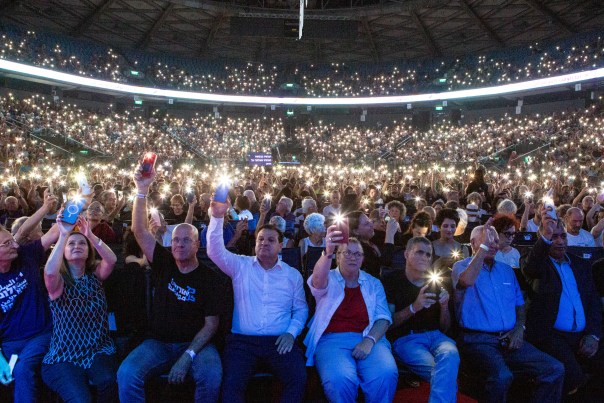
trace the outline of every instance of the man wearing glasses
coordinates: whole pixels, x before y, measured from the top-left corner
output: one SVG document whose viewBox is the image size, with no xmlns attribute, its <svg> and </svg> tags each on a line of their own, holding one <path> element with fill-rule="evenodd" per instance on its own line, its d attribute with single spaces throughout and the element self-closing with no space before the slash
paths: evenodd
<svg viewBox="0 0 604 403">
<path fill-rule="evenodd" d="M 14 381 L 14 402 L 38 402 L 40 387 L 40 367 L 42 359 L 49 347 L 52 325 L 52 320 L 48 305 L 48 297 L 39 271 L 45 260 L 45 253 L 58 238 L 58 231 L 56 225 L 39 239 L 20 246 L 6 229 L 0 227 L 0 340 L 1 344 L 0 359 L 0 383 L 6 385 Z M 33 228 L 39 223 L 56 200 L 54 195 L 46 193 L 44 206 L 23 224 L 21 228 Z M 12 375 L 8 362 L 13 354 L 18 356 Z"/>
<path fill-rule="evenodd" d="M 132 230 L 151 266 L 154 282 L 154 292 L 149 330 L 150 337 L 129 354 L 118 370 L 118 381 L 120 402 L 145 402 L 144 385 L 146 380 L 169 370 L 169 383 L 180 384 L 189 376 L 196 382 L 195 402 L 216 402 L 219 395 L 222 372 L 220 356 L 212 343 L 212 339 L 218 328 L 220 314 L 224 306 L 223 297 L 226 293 L 216 273 L 199 263 L 196 254 L 199 247 L 198 230 L 190 224 L 180 224 L 173 230 L 170 253 L 157 243 L 152 233 L 148 230 L 146 197 L 156 172 L 143 178 L 140 167 L 134 176 L 137 188 L 133 209 Z"/>
<path fill-rule="evenodd" d="M 234 306 L 232 332 L 227 338 L 224 354 L 224 379 L 222 389 L 222 401 L 229 403 L 245 402 L 246 387 L 255 370 L 258 363 L 265 363 L 284 385 L 281 401 L 288 402 L 301 402 L 303 397 L 306 379 L 306 372 L 302 351 L 295 343 L 296 338 L 304 328 L 308 314 L 302 277 L 299 272 L 279 259 L 283 241 L 283 235 L 274 225 L 265 225 L 259 228 L 256 235 L 255 257 L 232 254 L 226 249 L 223 238 L 223 221 L 230 204 L 211 201 L 211 218 L 207 233 L 207 254 L 220 269 L 232 279 L 234 294 Z"/>
</svg>

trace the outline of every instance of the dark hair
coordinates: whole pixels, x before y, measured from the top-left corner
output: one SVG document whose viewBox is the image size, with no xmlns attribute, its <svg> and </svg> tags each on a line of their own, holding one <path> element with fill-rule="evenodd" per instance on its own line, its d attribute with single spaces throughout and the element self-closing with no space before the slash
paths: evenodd
<svg viewBox="0 0 604 403">
<path fill-rule="evenodd" d="M 517 231 L 519 227 L 519 222 L 514 215 L 508 214 L 499 213 L 494 216 L 493 225 L 494 229 L 499 233 L 503 232 L 506 229 L 512 226 L 514 226 Z"/>
<path fill-rule="evenodd" d="M 439 211 L 437 215 L 435 220 L 435 224 L 439 227 L 441 226 L 445 219 L 450 219 L 454 221 L 457 227 L 458 223 L 459 225 L 460 218 L 458 213 L 456 210 L 448 208 L 443 208 L 443 209 Z"/>
<path fill-rule="evenodd" d="M 447 203 L 443 205 L 445 209 L 450 209 L 455 210 L 460 207 L 459 202 L 458 202 L 454 200 L 449 200 L 451 201 L 447 201 Z"/>
<path fill-rule="evenodd" d="M 418 227 L 422 228 L 427 227 L 429 235 L 431 231 L 432 221 L 430 214 L 424 211 L 418 211 L 413 217 L 410 223 L 409 228 L 407 233 L 412 234 L 413 228 Z"/>
<path fill-rule="evenodd" d="M 344 214 L 355 211 L 359 208 L 359 204 L 358 197 L 356 194 L 347 194 L 342 198 L 341 205 L 341 212 Z"/>
<path fill-rule="evenodd" d="M 96 261 L 96 250 L 93 246 L 90 240 L 83 234 L 77 231 L 73 231 L 68 235 L 68 239 L 74 235 L 81 235 L 85 240 L 87 244 L 88 248 L 88 254 L 87 258 L 85 262 L 85 274 L 92 274 L 96 269 L 97 264 Z M 65 257 L 65 247 L 63 251 L 62 250 L 63 256 L 62 263 L 59 269 L 61 275 L 65 284 L 74 285 L 75 281 L 69 269 L 68 263 Z"/>
<path fill-rule="evenodd" d="M 239 211 L 245 210 L 249 210 L 250 206 L 249 199 L 245 196 L 237 196 L 237 198 L 235 200 L 235 206 L 239 208 L 241 210 Z"/>
<path fill-rule="evenodd" d="M 258 228 L 256 233 L 256 237 L 258 237 L 261 231 L 265 229 L 268 230 L 272 230 L 278 233 L 278 241 L 282 243 L 284 238 L 284 234 L 275 225 L 271 224 L 264 224 Z"/>
<path fill-rule="evenodd" d="M 399 209 L 400 213 L 401 220 L 405 220 L 404 219 L 406 215 L 406 207 L 404 204 L 397 200 L 392 200 L 386 204 L 386 208 L 389 209 L 393 207 Z"/>
<path fill-rule="evenodd" d="M 349 212 L 346 216 L 348 219 L 349 230 L 351 234 L 355 234 L 355 233 L 359 226 L 360 220 L 360 216 L 365 214 L 365 213 L 359 210 Z"/>
<path fill-rule="evenodd" d="M 135 256 L 138 258 L 143 258 L 143 253 L 132 231 L 126 231 L 124 239 L 124 256 Z"/>
</svg>

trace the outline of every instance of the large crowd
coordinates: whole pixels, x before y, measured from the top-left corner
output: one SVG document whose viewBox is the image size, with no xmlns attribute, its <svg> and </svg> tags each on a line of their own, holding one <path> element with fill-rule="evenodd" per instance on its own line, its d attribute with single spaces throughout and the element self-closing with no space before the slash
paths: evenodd
<svg viewBox="0 0 604 403">
<path fill-rule="evenodd" d="M 289 131 L 282 119 L 203 116 L 177 118 L 155 111 L 149 117 L 91 109 L 40 96 L 21 98 L 9 94 L 0 99 L 0 379 L 0 399 L 12 392 L 15 402 L 46 401 L 142 402 L 149 397 L 149 385 L 163 377 L 170 384 L 189 384 L 196 401 L 244 402 L 249 381 L 260 368 L 280 381 L 281 401 L 299 402 L 309 398 L 309 367 L 318 374 L 324 399 L 337 402 L 355 402 L 360 389 L 368 402 L 393 402 L 401 369 L 430 384 L 430 401 L 455 402 L 458 395 L 458 379 L 475 379 L 461 390 L 487 402 L 505 402 L 513 384 L 522 384 L 522 400 L 602 402 L 604 398 L 604 349 L 601 345 L 604 284 L 604 166 L 602 162 L 604 117 L 598 105 L 549 115 L 507 116 L 458 126 L 442 123 L 425 132 L 414 129 L 407 119 L 388 126 L 340 126 L 315 120 Z M 495 58 L 445 62 L 426 73 L 404 69 L 360 75 L 343 65 L 297 70 L 307 92 L 315 96 L 380 95 L 420 90 L 442 76 L 448 89 L 505 82 L 596 67 L 601 61 L 602 43 L 591 42 L 555 50 L 531 49 L 540 62 L 518 65 Z M 24 36 L 4 35 L 2 57 L 106 79 L 129 81 L 124 69 L 126 59 L 111 50 L 89 49 L 84 59 L 60 45 L 48 46 L 55 38 L 29 32 Z M 160 62 L 145 69 L 146 79 L 169 87 L 256 94 L 271 94 L 281 80 L 280 69 L 251 65 L 201 77 Z M 252 166 L 243 162 L 248 152 L 274 152 L 286 155 L 300 151 L 295 165 Z M 70 139 L 109 158 L 90 160 L 50 144 L 67 144 Z"/>
<path fill-rule="evenodd" d="M 267 95 L 282 95 L 294 88 L 298 88 L 308 97 L 338 97 L 381 96 L 438 92 L 505 84 L 593 69 L 604 66 L 604 43 L 597 33 L 586 34 L 554 43 L 536 43 L 526 47 L 472 56 L 415 62 L 407 62 L 382 66 L 335 63 L 324 65 L 306 64 L 292 67 L 259 63 L 222 65 L 175 58 L 168 55 L 153 55 L 126 50 L 117 50 L 50 34 L 5 27 L 0 44 L 0 57 L 6 59 L 91 77 L 163 88 L 224 94 Z"/>
<path fill-rule="evenodd" d="M 604 186 L 601 169 L 602 114 L 598 106 L 553 115 L 489 120 L 456 128 L 444 125 L 422 134 L 405 125 L 372 129 L 318 124 L 298 129 L 294 137 L 314 158 L 299 165 L 245 166 L 228 161 L 198 165 L 183 141 L 224 158 L 239 158 L 246 150 L 266 149 L 285 137 L 281 121 L 197 117 L 187 120 L 156 116 L 146 119 L 79 109 L 76 105 L 47 102 L 41 97 L 21 99 L 8 95 L 0 104 L 2 126 L 0 222 L 6 229 L 0 230 L 0 381 L 12 387 L 16 401 L 34 401 L 42 395 L 42 385 L 65 400 L 144 401 L 147 384 L 164 373 L 169 383 L 193 382 L 196 401 L 244 401 L 247 385 L 260 362 L 282 383 L 283 400 L 300 402 L 305 394 L 306 366 L 315 367 L 329 401 L 355 401 L 359 386 L 368 401 L 393 401 L 399 375 L 397 363 L 429 383 L 431 399 L 455 402 L 459 368 L 478 379 L 475 392 L 481 401 L 505 401 L 512 380 L 529 383 L 533 398 L 544 401 L 603 400 L 604 353 L 599 343 L 602 332 L 602 241 L 604 230 Z M 57 153 L 39 140 L 45 136 L 68 136 L 113 156 L 113 161 L 79 164 L 75 158 Z M 389 149 L 401 164 L 366 163 L 359 157 L 376 156 Z M 534 144 L 526 156 L 503 152 L 522 141 Z M 157 162 L 141 156 L 137 149 L 157 153 Z"/>
</svg>

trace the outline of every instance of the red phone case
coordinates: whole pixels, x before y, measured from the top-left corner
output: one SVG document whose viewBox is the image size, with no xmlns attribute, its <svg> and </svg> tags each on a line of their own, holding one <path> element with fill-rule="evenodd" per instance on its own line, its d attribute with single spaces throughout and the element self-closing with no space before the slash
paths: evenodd
<svg viewBox="0 0 604 403">
<path fill-rule="evenodd" d="M 149 177 L 153 171 L 157 157 L 157 153 L 149 152 L 145 154 L 142 164 L 142 176 L 145 177 Z"/>
<path fill-rule="evenodd" d="M 342 220 L 336 224 L 337 228 L 337 230 L 342 232 L 342 236 L 344 238 L 336 243 L 343 244 L 348 244 L 349 242 L 349 231 L 348 218 L 342 218 Z"/>
</svg>

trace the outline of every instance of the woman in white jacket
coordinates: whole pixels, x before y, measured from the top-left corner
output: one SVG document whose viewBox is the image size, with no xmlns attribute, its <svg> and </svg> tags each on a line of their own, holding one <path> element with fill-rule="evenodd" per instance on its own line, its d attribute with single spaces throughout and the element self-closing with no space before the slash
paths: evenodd
<svg viewBox="0 0 604 403">
<path fill-rule="evenodd" d="M 358 386 L 363 390 L 366 402 L 392 402 L 395 393 L 398 377 L 398 371 L 389 344 L 384 335 L 392 321 L 383 286 L 379 280 L 361 270 L 363 259 L 363 249 L 358 239 L 350 238 L 348 244 L 337 244 L 343 239 L 342 234 L 334 224 L 327 231 L 325 252 L 315 266 L 313 273 L 308 280 L 308 284 L 317 304 L 315 314 L 309 325 L 310 329 L 304 342 L 307 347 L 307 366 L 315 365 L 320 376 L 327 398 L 332 402 L 356 402 Z M 338 268 L 330 270 L 331 260 L 337 256 Z"/>
</svg>

